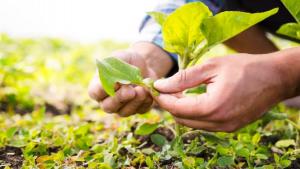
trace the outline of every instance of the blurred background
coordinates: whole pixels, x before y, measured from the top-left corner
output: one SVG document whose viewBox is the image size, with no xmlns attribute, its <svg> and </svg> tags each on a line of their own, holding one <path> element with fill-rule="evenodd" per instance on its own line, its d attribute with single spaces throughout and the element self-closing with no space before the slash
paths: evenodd
<svg viewBox="0 0 300 169">
<path fill-rule="evenodd" d="M 0 32 L 5 32 L 11 35 L 21 37 L 39 37 L 43 36 L 64 38 L 84 42 L 93 42 L 98 41 L 101 39 L 111 39 L 127 41 L 132 41 L 135 37 L 140 23 L 145 14 L 146 11 L 150 11 L 159 0 L 127 0 L 129 1 L 119 0 L 110 1 L 108 0 L 21 0 L 0 0 Z"/>
<path fill-rule="evenodd" d="M 119 0 L 111 1 L 97 0 L 0 0 L 0 94 L 0 110 L 7 112 L 15 112 L 23 114 L 31 111 L 37 107 L 46 106 L 46 111 L 56 114 L 69 113 L 75 108 L 92 103 L 87 94 L 87 86 L 90 79 L 96 71 L 95 62 L 95 58 L 109 56 L 112 51 L 126 48 L 132 42 L 134 42 L 138 34 L 138 28 L 146 12 L 152 10 L 158 0 L 128 0 L 130 1 Z M 89 108 L 93 106 L 85 106 L 82 108 Z"/>
</svg>

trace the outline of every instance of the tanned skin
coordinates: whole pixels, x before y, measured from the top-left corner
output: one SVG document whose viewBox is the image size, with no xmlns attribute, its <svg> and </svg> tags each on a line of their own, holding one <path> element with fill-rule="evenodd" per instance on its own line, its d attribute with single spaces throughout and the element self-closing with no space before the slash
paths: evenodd
<svg viewBox="0 0 300 169">
<path fill-rule="evenodd" d="M 210 59 L 202 64 L 181 71 L 169 78 L 156 81 L 154 87 L 162 93 L 157 97 L 153 97 L 148 91 L 141 87 L 129 85 L 119 85 L 116 89 L 116 95 L 110 98 L 104 91 L 96 75 L 91 82 L 89 88 L 89 95 L 95 100 L 99 102 L 103 110 L 109 113 L 116 113 L 124 117 L 139 113 L 145 113 L 150 109 L 154 101 L 162 108 L 170 112 L 178 123 L 185 125 L 189 127 L 211 131 L 221 131 L 232 132 L 258 119 L 269 109 L 274 105 L 280 102 L 300 95 L 300 47 L 281 51 L 277 51 L 276 47 L 266 38 L 264 30 L 256 26 L 251 28 L 232 39 L 228 40 L 225 44 L 238 52 L 238 54 Z M 155 79 L 159 79 L 165 77 L 171 69 L 174 64 L 166 52 L 159 47 L 149 42 L 139 42 L 132 45 L 128 50 L 116 52 L 114 56 L 140 68 L 144 77 L 149 77 Z M 201 84 L 207 84 L 207 92 L 203 94 L 195 96 L 185 96 L 181 93 L 186 89 L 200 85 Z"/>
</svg>

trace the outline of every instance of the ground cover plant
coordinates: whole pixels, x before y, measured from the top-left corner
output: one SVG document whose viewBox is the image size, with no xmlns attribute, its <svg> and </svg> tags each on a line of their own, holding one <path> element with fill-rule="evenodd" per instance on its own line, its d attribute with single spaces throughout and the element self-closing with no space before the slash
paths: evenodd
<svg viewBox="0 0 300 169">
<path fill-rule="evenodd" d="M 145 168 L 151 169 L 164 168 L 175 169 L 212 168 L 216 169 L 225 168 L 263 168 L 267 169 L 284 168 L 300 169 L 300 116 L 299 110 L 290 109 L 282 105 L 277 106 L 258 121 L 234 133 L 213 133 L 182 127 L 182 135 L 176 132 L 174 121 L 168 113 L 158 109 L 153 109 L 148 113 L 120 119 L 117 115 L 109 115 L 100 110 L 97 104 L 88 98 L 86 88 L 95 71 L 94 62 L 94 56 L 108 56 L 113 50 L 126 48 L 128 44 L 106 41 L 89 45 L 55 39 L 25 39 L 13 38 L 5 34 L 0 34 L 0 168 L 92 168 L 109 169 L 120 168 L 124 169 Z M 227 53 L 227 49 L 222 46 L 210 50 L 214 54 L 223 55 Z M 151 86 L 151 81 L 136 77 L 134 81 L 146 86 Z M 123 79 L 119 82 L 130 83 L 131 79 L 124 79 L 123 75 L 117 74 Z M 119 81 L 118 77 L 111 82 Z M 126 67 L 130 69 L 135 67 Z"/>
<path fill-rule="evenodd" d="M 280 34 L 293 38 L 300 40 L 300 10 L 299 5 L 300 7 L 300 3 L 299 1 L 291 0 L 281 0 L 284 5 L 288 10 L 289 11 L 296 21 L 296 23 L 287 23 L 283 25 L 279 28 L 277 32 Z"/>
</svg>

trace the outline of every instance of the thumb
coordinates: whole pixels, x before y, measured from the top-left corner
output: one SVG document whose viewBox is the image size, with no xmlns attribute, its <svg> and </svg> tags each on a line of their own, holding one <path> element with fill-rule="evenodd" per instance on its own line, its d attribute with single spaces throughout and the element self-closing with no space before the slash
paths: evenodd
<svg viewBox="0 0 300 169">
<path fill-rule="evenodd" d="M 185 90 L 186 89 L 198 86 L 202 83 L 207 83 L 212 77 L 211 75 L 212 67 L 204 65 L 199 65 L 183 70 L 181 70 L 170 78 L 157 80 L 154 84 L 154 87 L 159 91 L 163 93 L 170 93 L 181 92 Z"/>
</svg>

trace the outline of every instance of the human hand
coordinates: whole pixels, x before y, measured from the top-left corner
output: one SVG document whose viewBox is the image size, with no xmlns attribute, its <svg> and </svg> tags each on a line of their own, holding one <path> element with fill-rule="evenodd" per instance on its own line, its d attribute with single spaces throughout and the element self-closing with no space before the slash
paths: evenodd
<svg viewBox="0 0 300 169">
<path fill-rule="evenodd" d="M 122 85 L 118 84 L 116 87 L 116 93 L 114 97 L 109 97 L 103 89 L 100 83 L 99 79 L 98 74 L 91 80 L 89 87 L 89 94 L 91 98 L 99 102 L 102 108 L 105 112 L 112 113 L 116 113 L 122 117 L 126 117 L 136 113 L 143 113 L 147 112 L 150 108 L 153 102 L 153 100 L 149 92 L 142 87 L 138 86 L 128 85 Z M 139 68 L 141 72 L 144 77 L 150 77 L 153 79 L 157 78 L 156 74 L 146 63 L 145 59 L 137 53 L 133 51 L 119 51 L 121 52 L 116 52 L 112 55 L 126 62 Z"/>
<path fill-rule="evenodd" d="M 156 102 L 164 109 L 170 112 L 178 123 L 189 127 L 211 131 L 221 131 L 232 132 L 258 119 L 269 109 L 275 104 L 288 97 L 288 88 L 287 81 L 284 77 L 285 75 L 278 67 L 274 54 L 259 55 L 241 54 L 237 55 L 212 59 L 202 64 L 179 72 L 170 78 L 157 81 L 154 85 L 162 94 L 155 98 Z M 207 92 L 196 96 L 185 96 L 181 93 L 186 89 L 198 86 L 201 84 L 207 84 Z"/>
</svg>

